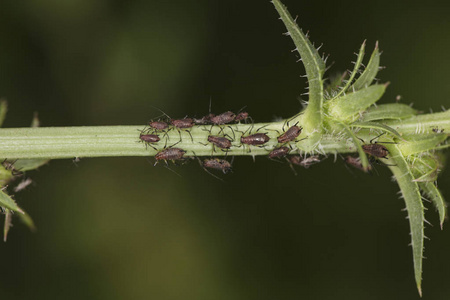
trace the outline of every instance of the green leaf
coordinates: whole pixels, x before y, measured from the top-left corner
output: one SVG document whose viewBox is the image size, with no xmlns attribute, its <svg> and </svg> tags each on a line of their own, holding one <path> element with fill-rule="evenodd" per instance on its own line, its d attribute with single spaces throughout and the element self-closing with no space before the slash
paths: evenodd
<svg viewBox="0 0 450 300">
<path fill-rule="evenodd" d="M 4 166 L 0 164 L 0 187 L 2 187 L 8 184 L 13 177 L 14 177 L 11 170 L 7 170 Z"/>
<path fill-rule="evenodd" d="M 441 145 L 435 148 L 435 150 L 442 150 L 446 149 L 450 147 L 450 144 L 443 144 L 445 145 Z"/>
<path fill-rule="evenodd" d="M 340 88 L 340 87 L 344 82 L 345 79 L 348 74 L 349 73 L 345 72 L 341 74 L 338 73 L 333 75 L 330 75 L 329 83 L 326 83 L 325 86 L 324 92 L 327 96 L 329 98 L 333 98 L 333 93 L 337 93 Z"/>
<path fill-rule="evenodd" d="M 360 67 L 364 56 L 365 50 L 365 45 L 366 41 L 364 41 L 361 46 L 357 59 L 356 64 L 355 62 L 354 68 L 349 79 L 346 84 L 334 98 L 336 98 L 340 97 L 343 93 L 345 93 L 350 86 L 354 79 Z"/>
<path fill-rule="evenodd" d="M 446 205 L 441 193 L 433 182 L 420 182 L 419 185 L 421 189 L 431 200 L 438 211 L 439 215 L 440 221 L 441 230 L 443 227 L 443 222 L 445 221 L 446 213 Z"/>
<path fill-rule="evenodd" d="M 23 172 L 36 169 L 47 163 L 50 160 L 44 159 L 19 159 L 21 160 L 17 160 L 14 165 L 14 168 L 22 172 Z"/>
<path fill-rule="evenodd" d="M 322 131 L 323 101 L 324 97 L 323 86 L 323 75 L 325 71 L 325 62 L 320 56 L 317 50 L 298 26 L 295 21 L 289 13 L 286 7 L 278 0 L 273 0 L 272 2 L 279 14 L 281 19 L 288 30 L 288 34 L 292 39 L 300 56 L 304 65 L 309 86 L 309 94 L 308 105 L 303 114 L 303 121 L 302 125 L 305 133 L 309 138 L 298 145 L 305 151 L 312 151 L 317 145 L 321 137 L 317 131 Z M 294 122 L 299 121 L 299 114 L 292 121 Z"/>
<path fill-rule="evenodd" d="M 285 6 L 278 0 L 273 0 L 272 2 L 280 16 L 280 17 L 287 29 L 289 34 L 297 48 L 296 49 L 299 53 L 303 61 L 308 79 L 310 81 L 316 80 L 322 76 L 325 70 L 325 63 L 319 54 L 317 50 L 298 26 L 295 21 L 290 14 Z"/>
<path fill-rule="evenodd" d="M 363 118 L 362 116 L 361 121 L 366 121 L 364 122 L 370 121 L 388 119 L 396 119 L 396 120 L 408 118 L 417 115 L 417 111 L 408 105 L 404 104 L 396 103 L 391 103 L 387 104 L 384 104 L 376 106 L 369 107 L 364 113 Z"/>
<path fill-rule="evenodd" d="M 397 144 L 386 144 L 385 146 L 388 150 L 391 156 L 389 166 L 400 188 L 405 203 L 411 230 L 413 257 L 415 276 L 417 287 L 420 295 L 422 295 L 421 287 L 422 273 L 423 248 L 424 240 L 424 207 L 422 201 L 421 196 L 417 182 L 414 182 L 414 176 L 405 158 L 400 151 Z"/>
<path fill-rule="evenodd" d="M 437 158 L 433 155 L 421 155 L 417 157 L 413 155 L 407 158 L 412 161 L 411 168 L 413 171 L 415 179 L 413 180 L 416 182 L 433 182 L 437 180 L 439 169 L 441 165 Z"/>
<path fill-rule="evenodd" d="M 383 123 L 394 128 L 401 126 L 402 130 L 402 133 L 414 133 L 418 134 L 429 133 L 433 133 L 432 129 L 436 128 L 443 132 L 450 133 L 450 109 L 444 112 L 440 112 L 429 114 L 424 114 L 411 117 L 400 121 L 396 120 L 387 120 Z"/>
<path fill-rule="evenodd" d="M 3 208 L 9 209 L 13 211 L 19 212 L 23 214 L 24 213 L 22 209 L 18 207 L 14 200 L 2 190 L 0 190 L 0 207 L 5 207 Z"/>
<path fill-rule="evenodd" d="M 404 136 L 405 142 L 399 143 L 399 148 L 401 152 L 402 152 L 404 156 L 408 156 L 413 154 L 420 153 L 428 151 L 433 150 L 440 144 L 446 140 L 448 136 L 444 134 L 428 135 L 412 135 Z"/>
<path fill-rule="evenodd" d="M 344 122 L 350 122 L 356 120 L 359 116 L 360 113 L 364 111 L 373 104 L 381 98 L 385 91 L 387 85 L 374 85 L 352 93 L 347 94 L 341 97 L 327 101 L 328 113 L 333 118 L 340 120 Z"/>
<path fill-rule="evenodd" d="M 351 124 L 348 126 L 353 127 L 364 128 L 371 129 L 375 129 L 384 131 L 393 135 L 401 139 L 402 139 L 401 135 L 394 129 L 390 127 L 379 123 L 373 122 L 355 122 Z"/>
<path fill-rule="evenodd" d="M 352 87 L 355 90 L 359 90 L 364 88 L 370 86 L 376 75 L 378 73 L 380 60 L 380 55 L 378 47 L 378 42 L 376 42 L 375 48 L 372 54 L 368 64 L 365 70 L 361 76 L 356 80 Z"/>
<path fill-rule="evenodd" d="M 5 100 L 0 100 L 0 127 L 2 126 L 6 116 L 7 110 L 7 101 Z"/>
</svg>

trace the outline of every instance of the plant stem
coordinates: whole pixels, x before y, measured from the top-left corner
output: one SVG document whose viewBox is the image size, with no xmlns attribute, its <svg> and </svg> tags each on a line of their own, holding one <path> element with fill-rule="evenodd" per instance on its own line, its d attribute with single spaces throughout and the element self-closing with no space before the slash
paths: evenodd
<svg viewBox="0 0 450 300">
<path fill-rule="evenodd" d="M 193 128 L 179 131 L 173 128 L 166 133 L 159 133 L 161 141 L 154 146 L 157 150 L 139 143 L 139 132 L 143 126 L 109 126 L 73 127 L 14 128 L 0 129 L 0 158 L 17 159 L 58 159 L 80 157 L 146 156 L 154 156 L 159 151 L 176 144 L 174 147 L 181 148 L 187 151 L 186 156 L 217 156 L 234 155 L 246 156 L 266 155 L 274 148 L 280 146 L 275 139 L 289 127 L 285 121 L 271 123 L 243 124 L 235 124 L 219 126 L 194 126 Z M 402 134 L 411 134 L 415 133 L 432 134 L 432 129 L 437 127 L 450 133 L 450 111 L 444 112 L 418 116 L 405 120 L 390 120 L 383 123 L 394 128 Z M 338 129 L 332 134 L 323 134 L 317 152 L 326 154 L 357 152 L 352 142 L 341 136 Z M 272 139 L 263 147 L 243 145 L 239 142 L 241 135 L 246 136 L 257 132 L 266 134 Z M 233 141 L 230 151 L 223 151 L 216 147 L 214 151 L 212 144 L 207 142 L 208 135 L 216 135 L 225 136 Z M 376 134 L 364 129 L 357 133 L 359 138 L 368 140 Z M 305 138 L 303 132 L 298 139 Z M 297 147 L 292 142 L 293 150 Z M 301 147 L 301 142 L 296 145 Z"/>
</svg>

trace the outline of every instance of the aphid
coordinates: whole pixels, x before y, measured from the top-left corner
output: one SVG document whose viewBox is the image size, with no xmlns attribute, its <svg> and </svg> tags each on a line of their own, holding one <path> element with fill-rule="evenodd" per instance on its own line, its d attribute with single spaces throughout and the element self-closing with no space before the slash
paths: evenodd
<svg viewBox="0 0 450 300">
<path fill-rule="evenodd" d="M 140 141 L 146 144 L 146 147 L 149 146 L 156 150 L 158 150 L 149 144 L 153 143 L 156 143 L 160 141 L 160 139 L 158 135 L 150 134 L 142 134 L 141 132 L 140 137 Z"/>
<path fill-rule="evenodd" d="M 345 158 L 345 163 L 354 167 L 360 170 L 366 172 L 364 171 L 371 170 L 372 168 L 372 167 L 369 163 L 367 170 L 365 169 L 364 168 L 359 157 L 348 156 L 346 157 Z"/>
<path fill-rule="evenodd" d="M 211 117 L 212 119 L 215 115 L 211 113 L 208 114 L 208 115 L 201 117 L 203 118 L 197 119 L 193 118 L 194 123 L 197 125 L 207 125 L 211 123 Z"/>
<path fill-rule="evenodd" d="M 192 127 L 195 125 L 194 120 L 191 118 L 185 118 L 181 119 L 173 119 L 171 120 L 171 124 L 177 128 L 180 136 L 180 140 L 182 140 L 181 136 L 181 132 L 179 129 L 191 128 Z M 192 141 L 193 143 L 193 138 L 191 134 L 188 130 L 183 130 L 186 132 L 190 135 Z"/>
<path fill-rule="evenodd" d="M 232 112 L 231 111 L 227 111 L 227 112 L 214 116 L 210 118 L 210 122 L 215 125 L 221 125 L 229 123 L 235 120 L 236 115 Z"/>
<path fill-rule="evenodd" d="M 271 151 L 268 156 L 270 157 L 268 158 L 277 158 L 286 156 L 290 151 L 291 149 L 288 147 L 284 146 L 282 147 L 276 148 Z"/>
<path fill-rule="evenodd" d="M 154 129 L 155 130 L 159 130 L 159 131 L 167 129 L 169 126 L 166 122 L 162 121 L 150 121 L 149 123 L 149 127 Z"/>
<path fill-rule="evenodd" d="M 148 124 L 149 128 L 141 131 L 141 135 L 144 133 L 149 133 L 153 134 L 159 131 L 164 131 L 164 136 L 166 136 L 166 143 L 169 138 L 167 134 L 169 126 L 166 122 L 162 121 L 150 121 Z"/>
<path fill-rule="evenodd" d="M 295 140 L 300 134 L 303 128 L 296 125 L 295 125 L 287 129 L 282 135 L 280 135 L 277 139 L 279 144 L 280 143 L 286 143 Z"/>
<path fill-rule="evenodd" d="M 140 140 L 145 143 L 155 143 L 160 141 L 160 139 L 158 135 L 150 134 L 140 134 Z"/>
<path fill-rule="evenodd" d="M 240 138 L 241 143 L 249 145 L 262 145 L 266 143 L 270 140 L 269 136 L 266 135 L 268 134 L 262 133 L 257 133 L 252 135 L 246 136 L 241 136 L 241 140 Z"/>
<path fill-rule="evenodd" d="M 202 164 L 204 168 L 219 170 L 226 174 L 232 171 L 231 163 L 226 160 L 215 158 L 211 159 L 205 159 Z"/>
<path fill-rule="evenodd" d="M 209 135 L 208 138 L 208 142 L 212 143 L 216 146 L 223 149 L 230 149 L 230 148 L 232 145 L 230 140 L 224 137 L 221 137 Z"/>
<path fill-rule="evenodd" d="M 304 168 L 308 168 L 312 165 L 321 162 L 320 157 L 318 155 L 315 155 L 311 156 L 304 158 L 301 164 Z"/>
<path fill-rule="evenodd" d="M 378 138 L 385 133 L 384 132 L 382 133 L 376 137 L 370 140 L 370 144 L 363 144 L 362 147 L 363 151 L 367 154 L 371 155 L 378 158 L 383 158 L 387 159 L 387 156 L 389 153 L 388 149 L 384 146 L 380 144 L 377 142 L 373 142 L 374 140 Z M 382 143 L 390 144 L 394 143 L 395 144 L 394 142 L 384 142 Z M 364 140 L 360 139 L 363 143 L 364 143 Z"/>
<path fill-rule="evenodd" d="M 294 155 L 296 156 L 290 156 L 289 158 L 289 162 L 292 164 L 304 167 L 304 168 L 308 168 L 312 165 L 320 162 L 321 161 L 319 157 L 319 156 L 316 155 L 303 158 L 299 155 Z"/>
<path fill-rule="evenodd" d="M 362 145 L 362 148 L 365 153 L 373 156 L 379 158 L 387 158 L 387 156 L 389 153 L 388 149 L 384 146 L 380 144 L 376 143 L 372 143 L 374 144 L 366 144 Z"/>
<path fill-rule="evenodd" d="M 158 161 L 163 160 L 167 162 L 167 160 L 173 160 L 171 161 L 179 160 L 183 159 L 183 157 L 186 152 L 185 150 L 178 148 L 169 148 L 158 152 L 155 156 L 156 161 L 155 166 Z"/>
<path fill-rule="evenodd" d="M 250 118 L 249 114 L 246 112 L 241 112 L 239 113 L 235 116 L 235 117 L 234 121 L 237 122 L 245 121 Z"/>
<path fill-rule="evenodd" d="M 195 124 L 193 119 L 191 118 L 185 118 L 181 119 L 173 119 L 171 120 L 171 124 L 176 127 L 181 129 L 186 128 L 190 128 L 194 126 Z"/>
</svg>

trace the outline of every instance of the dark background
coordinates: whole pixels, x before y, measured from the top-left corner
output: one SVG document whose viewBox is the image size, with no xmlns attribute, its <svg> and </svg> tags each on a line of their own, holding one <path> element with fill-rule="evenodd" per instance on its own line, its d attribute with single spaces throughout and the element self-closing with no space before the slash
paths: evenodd
<svg viewBox="0 0 450 300">
<path fill-rule="evenodd" d="M 162 167 L 153 167 L 144 157 L 84 159 L 76 165 L 70 160 L 55 161 L 30 174 L 36 184 L 15 197 L 34 218 L 39 230 L 34 234 L 17 222 L 5 244 L 0 245 L 0 299 L 417 299 L 408 224 L 401 200 L 386 168 L 377 166 L 378 173 L 371 176 L 346 169 L 340 159 L 334 164 L 332 158 L 294 176 L 288 166 L 257 157 L 255 164 L 249 157 L 235 158 L 233 173 L 221 183 L 194 164 L 174 168 L 181 177 Z M 171 0 L 167 1 L 46 0 L 45 1 L 0 1 L 0 95 L 8 99 L 10 108 L 5 127 L 29 126 L 33 112 L 38 110 L 43 126 L 141 125 L 159 114 L 153 105 L 176 117 L 206 114 L 211 96 L 214 113 L 246 107 L 256 121 L 271 121 L 275 116 L 289 117 L 299 110 L 298 95 L 305 91 L 304 69 L 297 61 L 292 40 L 281 35 L 285 29 L 270 1 Z M 317 46 L 324 43 L 321 50 L 331 54 L 328 62 L 335 62 L 328 75 L 350 68 L 362 41 L 368 39 L 367 58 L 377 39 L 383 52 L 381 65 L 388 66 L 377 77 L 392 83 L 380 103 L 391 103 L 400 94 L 404 103 L 414 103 L 417 109 L 440 111 L 442 105 L 449 107 L 450 27 L 450 9 L 446 1 L 423 1 L 419 4 L 409 1 L 284 1 Z M 429 209 L 425 216 L 434 226 L 428 226 L 424 266 L 424 299 L 450 299 L 450 232 L 448 223 L 440 231 L 437 214 L 430 203 L 424 203 Z M 439 184 L 445 196 L 450 197 L 449 170 L 442 173 Z"/>
</svg>

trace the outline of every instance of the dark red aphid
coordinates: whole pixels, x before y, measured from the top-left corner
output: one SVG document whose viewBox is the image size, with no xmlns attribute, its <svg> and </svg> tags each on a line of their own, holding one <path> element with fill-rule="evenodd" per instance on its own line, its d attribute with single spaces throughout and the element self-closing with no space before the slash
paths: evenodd
<svg viewBox="0 0 450 300">
<path fill-rule="evenodd" d="M 195 124 L 193 119 L 191 118 L 185 118 L 181 119 L 172 119 L 171 122 L 172 125 L 178 128 L 190 128 L 194 126 Z"/>
<path fill-rule="evenodd" d="M 209 136 L 208 137 L 208 142 L 210 142 L 214 144 L 216 146 L 223 149 L 229 149 L 231 146 L 232 145 L 230 140 L 224 137 L 213 136 L 211 135 Z"/>
<path fill-rule="evenodd" d="M 162 121 L 152 121 L 148 123 L 151 129 L 152 128 L 156 130 L 163 130 L 167 129 L 169 125 L 166 122 Z"/>
<path fill-rule="evenodd" d="M 377 142 L 373 142 L 374 140 L 378 138 L 382 135 L 386 133 L 384 132 L 372 139 L 371 139 L 369 144 L 363 144 L 362 148 L 365 153 L 378 158 L 386 158 L 389 153 L 388 149 L 384 146 Z M 395 142 L 384 142 L 382 143 L 389 144 L 395 144 Z M 364 140 L 360 139 L 360 140 L 364 143 Z"/>
<path fill-rule="evenodd" d="M 211 124 L 211 118 L 215 116 L 215 115 L 211 113 L 199 119 L 195 119 L 195 117 L 193 120 L 196 125 L 204 125 Z"/>
<path fill-rule="evenodd" d="M 300 134 L 303 128 L 296 125 L 294 125 L 287 130 L 281 135 L 277 138 L 278 142 L 281 143 L 286 143 L 292 141 L 297 138 Z"/>
<path fill-rule="evenodd" d="M 290 151 L 291 149 L 288 147 L 283 146 L 283 147 L 273 149 L 269 154 L 269 158 L 274 158 L 283 157 L 287 155 Z"/>
<path fill-rule="evenodd" d="M 249 118 L 250 118 L 249 114 L 246 112 L 241 112 L 237 114 L 235 118 L 235 121 L 238 122 L 244 121 L 248 119 Z"/>
<path fill-rule="evenodd" d="M 345 163 L 346 163 L 360 170 L 366 172 L 364 171 L 370 170 L 373 168 L 369 164 L 367 170 L 364 168 L 359 157 L 347 156 L 345 159 Z"/>
<path fill-rule="evenodd" d="M 387 158 L 387 156 L 389 153 L 388 149 L 384 146 L 380 144 L 376 143 L 372 143 L 374 144 L 366 144 L 362 145 L 362 148 L 365 153 L 373 156 L 379 158 Z"/>
<path fill-rule="evenodd" d="M 150 134 L 140 134 L 140 140 L 145 143 L 155 143 L 160 141 L 160 139 L 158 135 Z"/>
<path fill-rule="evenodd" d="M 218 170 L 222 171 L 225 175 L 226 174 L 231 171 L 232 171 L 231 163 L 226 160 L 215 158 L 213 159 L 205 159 L 203 162 L 203 167 L 206 168 Z"/>
<path fill-rule="evenodd" d="M 210 118 L 210 122 L 215 125 L 221 125 L 229 123 L 234 121 L 236 116 L 233 112 L 229 111 L 226 112 L 215 116 L 214 116 Z"/>
<path fill-rule="evenodd" d="M 289 162 L 292 164 L 304 167 L 304 168 L 308 168 L 312 165 L 320 162 L 321 161 L 318 155 L 311 156 L 304 158 L 299 155 L 297 155 L 289 157 Z"/>
<path fill-rule="evenodd" d="M 269 136 L 266 135 L 268 134 L 262 133 L 257 133 L 252 135 L 246 136 L 242 136 L 240 140 L 241 140 L 241 143 L 249 145 L 262 145 L 266 143 L 270 140 Z"/>
<path fill-rule="evenodd" d="M 162 160 L 178 160 L 183 159 L 183 157 L 186 152 L 185 150 L 178 148 L 169 148 L 159 152 L 155 155 L 155 158 L 157 161 Z"/>
</svg>

